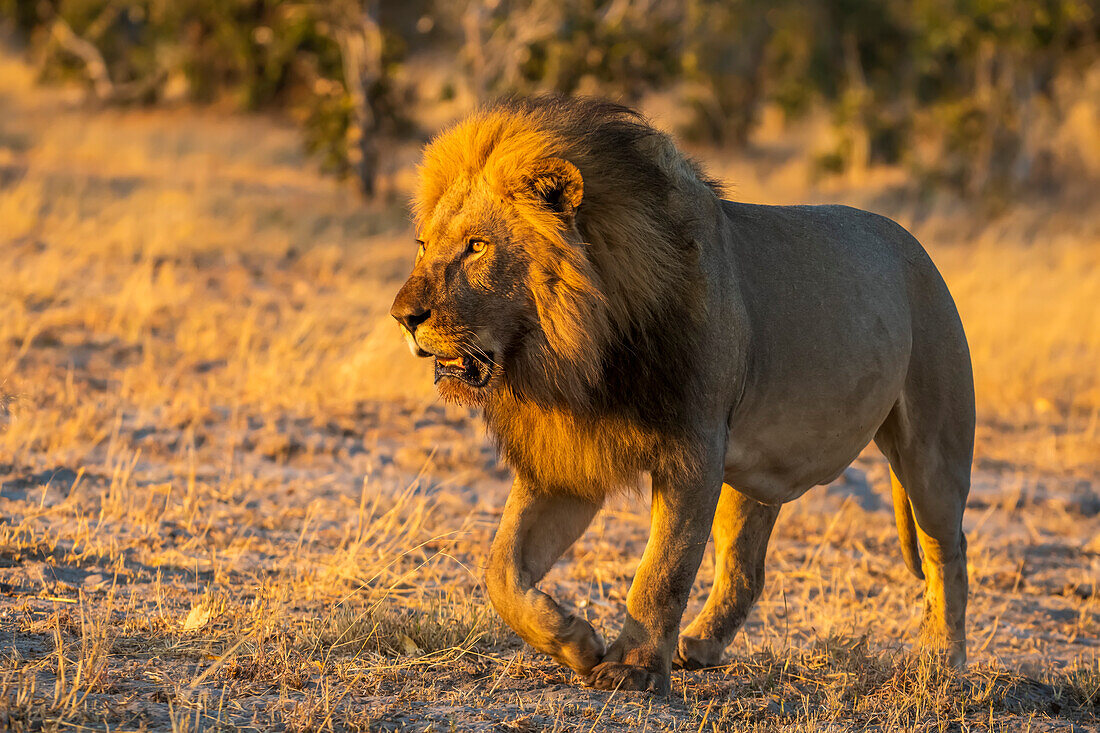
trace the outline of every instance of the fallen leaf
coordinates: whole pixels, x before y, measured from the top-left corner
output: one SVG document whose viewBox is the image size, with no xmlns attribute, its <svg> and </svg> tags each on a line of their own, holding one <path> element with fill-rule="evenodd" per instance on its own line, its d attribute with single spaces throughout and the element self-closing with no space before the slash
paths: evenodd
<svg viewBox="0 0 1100 733">
<path fill-rule="evenodd" d="M 192 606 L 182 626 L 182 631 L 196 631 L 204 627 L 210 621 L 212 614 L 210 606 L 204 601 L 200 601 Z"/>
<path fill-rule="evenodd" d="M 403 634 L 401 639 L 403 650 L 406 655 L 413 656 L 421 654 L 422 652 L 421 648 L 417 645 L 415 641 L 408 636 Z"/>
</svg>

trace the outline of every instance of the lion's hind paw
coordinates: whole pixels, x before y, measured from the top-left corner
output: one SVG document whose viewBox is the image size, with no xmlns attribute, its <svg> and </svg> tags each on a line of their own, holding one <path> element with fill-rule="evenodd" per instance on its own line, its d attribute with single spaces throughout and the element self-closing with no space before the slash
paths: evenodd
<svg viewBox="0 0 1100 733">
<path fill-rule="evenodd" d="M 724 648 L 720 643 L 714 640 L 681 635 L 678 644 L 673 660 L 674 666 L 687 670 L 698 670 L 721 666 Z"/>
</svg>

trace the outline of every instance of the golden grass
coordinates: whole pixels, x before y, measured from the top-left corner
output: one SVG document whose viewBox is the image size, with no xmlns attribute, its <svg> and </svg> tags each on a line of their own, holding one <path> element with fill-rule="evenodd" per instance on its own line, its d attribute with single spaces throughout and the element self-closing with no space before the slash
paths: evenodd
<svg viewBox="0 0 1100 733">
<path fill-rule="evenodd" d="M 832 730 L 868 727 L 1007 730 L 1095 721 L 1100 673 L 1091 641 L 1100 636 L 1100 520 L 1086 503 L 1099 469 L 1100 249 L 1089 215 L 1020 235 L 1025 224 L 955 238 L 956 212 L 917 218 L 900 203 L 895 213 L 926 242 L 958 299 L 974 355 L 981 416 L 976 500 L 970 511 L 971 649 L 977 664 L 962 678 L 929 666 L 905 650 L 918 622 L 918 588 L 900 565 L 889 512 L 821 491 L 784 511 L 769 558 L 769 584 L 726 669 L 675 676 L 673 701 L 580 690 L 567 672 L 520 646 L 484 603 L 479 570 L 506 484 L 474 415 L 435 403 L 428 376 L 408 356 L 385 311 L 412 255 L 405 210 L 394 200 L 366 205 L 304 164 L 293 131 L 263 118 L 228 119 L 197 112 L 89 112 L 56 91 L 34 89 L 25 67 L 0 54 L 0 614 L 0 727 L 10 730 L 272 728 L 307 731 L 374 728 L 546 730 Z M 622 620 L 622 603 L 645 537 L 645 509 L 623 501 L 606 511 L 545 586 L 563 598 L 581 599 L 583 612 L 609 634 Z M 869 193 L 785 189 L 776 199 L 866 197 Z M 750 191 L 767 191 L 766 162 L 739 170 Z M 860 463 L 880 493 L 886 497 L 882 460 L 868 454 Z M 1069 475 L 1083 495 L 1044 493 Z M 406 190 L 410 169 L 401 165 L 386 186 Z"/>
<path fill-rule="evenodd" d="M 969 333 L 979 399 L 985 409 L 1005 417 L 1015 417 L 1030 408 L 1034 414 L 1087 418 L 1096 429 L 1096 418 L 1100 411 L 1100 374 L 1088 366 L 1100 363 L 1100 271 L 1100 242 L 1063 241 L 1029 246 L 1002 246 L 984 239 L 972 247 L 959 247 L 938 252 L 941 266 L 946 270 Z"/>
</svg>

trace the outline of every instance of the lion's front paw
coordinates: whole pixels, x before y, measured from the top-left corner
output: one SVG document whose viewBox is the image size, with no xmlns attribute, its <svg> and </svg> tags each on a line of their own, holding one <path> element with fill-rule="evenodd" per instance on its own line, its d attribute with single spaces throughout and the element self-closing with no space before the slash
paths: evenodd
<svg viewBox="0 0 1100 733">
<path fill-rule="evenodd" d="M 682 635 L 679 639 L 676 653 L 674 657 L 674 664 L 678 667 L 688 670 L 695 670 L 721 666 L 724 649 L 715 640 Z"/>
<path fill-rule="evenodd" d="M 604 656 L 605 646 L 602 638 L 587 621 L 572 614 L 564 630 L 553 640 L 557 648 L 551 654 L 553 658 L 583 676 L 589 674 Z"/>
<path fill-rule="evenodd" d="M 638 666 L 615 662 L 605 662 L 596 666 L 584 680 L 587 685 L 602 690 L 647 691 L 666 696 L 670 694 L 670 677 L 666 674 L 657 672 Z"/>
</svg>

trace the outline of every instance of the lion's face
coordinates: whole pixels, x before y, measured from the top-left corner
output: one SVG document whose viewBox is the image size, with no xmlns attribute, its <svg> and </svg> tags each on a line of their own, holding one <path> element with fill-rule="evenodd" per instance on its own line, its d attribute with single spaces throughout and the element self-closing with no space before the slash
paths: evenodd
<svg viewBox="0 0 1100 733">
<path fill-rule="evenodd" d="M 540 396 L 543 400 L 578 400 L 599 375 L 599 353 L 607 331 L 606 303 L 575 218 L 585 188 L 577 166 L 551 153 L 544 137 L 521 137 L 505 145 L 489 119 L 463 125 L 433 142 L 426 150 L 415 208 L 419 249 L 413 271 L 390 308 L 415 356 L 435 358 L 435 380 L 442 396 L 469 405 L 485 405 L 494 391 L 506 386 L 516 393 Z M 504 127 L 516 121 L 501 116 L 494 121 Z"/>
<path fill-rule="evenodd" d="M 474 405 L 483 403 L 486 395 L 499 385 L 522 345 L 524 335 L 538 325 L 530 284 L 530 254 L 523 237 L 527 232 L 512 203 L 496 195 L 483 185 L 449 203 L 443 201 L 429 221 L 423 222 L 418 234 L 418 251 L 412 273 L 392 303 L 391 314 L 397 319 L 411 351 L 417 356 L 434 358 L 435 382 L 443 397 Z"/>
</svg>

